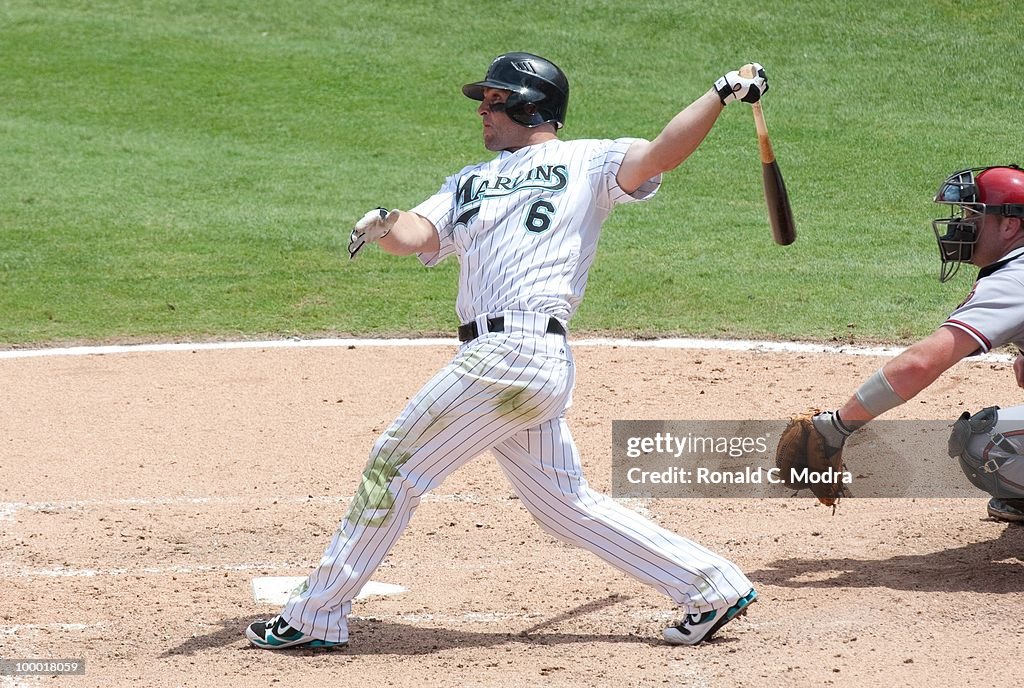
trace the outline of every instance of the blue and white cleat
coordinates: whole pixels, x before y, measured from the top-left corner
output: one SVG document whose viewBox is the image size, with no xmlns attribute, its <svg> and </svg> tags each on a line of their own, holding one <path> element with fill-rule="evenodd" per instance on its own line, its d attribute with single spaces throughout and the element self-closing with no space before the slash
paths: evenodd
<svg viewBox="0 0 1024 688">
<path fill-rule="evenodd" d="M 673 645 L 695 645 L 708 640 L 722 627 L 731 620 L 746 613 L 747 607 L 757 599 L 757 592 L 752 588 L 748 593 L 727 609 L 719 609 L 697 614 L 689 614 L 677 625 L 667 628 L 663 632 L 663 636 L 666 642 Z"/>
<path fill-rule="evenodd" d="M 246 631 L 246 636 L 252 645 L 264 649 L 282 649 L 300 646 L 312 648 L 344 647 L 346 643 L 326 641 L 311 637 L 288 625 L 289 624 L 279 615 L 267 621 L 258 621 L 251 624 Z"/>
</svg>

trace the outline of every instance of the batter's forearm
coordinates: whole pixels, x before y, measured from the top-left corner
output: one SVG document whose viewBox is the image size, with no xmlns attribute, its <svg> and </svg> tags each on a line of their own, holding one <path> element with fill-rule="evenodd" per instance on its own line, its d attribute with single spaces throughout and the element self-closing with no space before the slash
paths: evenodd
<svg viewBox="0 0 1024 688">
<path fill-rule="evenodd" d="M 709 91 L 688 106 L 674 117 L 651 143 L 648 154 L 655 171 L 648 178 L 675 168 L 688 158 L 698 147 L 710 131 L 724 108 L 714 88 Z"/>
<path fill-rule="evenodd" d="M 628 193 L 632 193 L 648 180 L 676 167 L 693 153 L 709 132 L 723 109 L 721 102 L 715 91 L 711 89 L 674 117 L 654 140 L 649 142 L 640 140 L 633 143 L 624 157 L 617 175 L 617 184 Z"/>
<path fill-rule="evenodd" d="M 399 211 L 399 216 L 392 229 L 387 235 L 378 240 L 379 247 L 386 252 L 393 255 L 406 255 L 425 252 L 436 252 L 439 248 L 439 239 L 434 225 L 421 216 L 408 211 Z"/>
</svg>

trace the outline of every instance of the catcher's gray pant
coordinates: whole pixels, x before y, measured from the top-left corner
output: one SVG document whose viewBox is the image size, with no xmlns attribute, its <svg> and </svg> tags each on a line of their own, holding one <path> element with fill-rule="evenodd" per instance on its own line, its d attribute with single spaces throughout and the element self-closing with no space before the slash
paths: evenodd
<svg viewBox="0 0 1024 688">
<path fill-rule="evenodd" d="M 440 484 L 447 475 L 483 451 L 492 450 L 518 497 L 545 531 L 561 540 L 589 550 L 613 566 L 658 589 L 691 613 L 730 606 L 754 586 L 733 563 L 691 541 L 672 533 L 589 488 L 582 474 L 579 456 L 564 419 L 574 382 L 574 362 L 563 335 L 545 333 L 548 315 L 504 312 L 506 332 L 486 334 L 462 346 L 453 360 L 423 387 L 374 445 L 357 494 L 316 569 L 309 576 L 304 591 L 285 604 L 282 614 L 288 624 L 313 637 L 335 642 L 347 642 L 351 602 L 398 539 L 423 495 Z"/>
</svg>

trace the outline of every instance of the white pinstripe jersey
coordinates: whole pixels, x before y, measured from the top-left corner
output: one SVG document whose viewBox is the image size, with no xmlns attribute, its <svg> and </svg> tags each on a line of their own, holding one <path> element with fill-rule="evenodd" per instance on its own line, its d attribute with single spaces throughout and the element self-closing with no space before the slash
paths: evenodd
<svg viewBox="0 0 1024 688">
<path fill-rule="evenodd" d="M 566 323 L 575 311 L 584 295 L 588 272 L 596 253 L 601 226 L 616 204 L 651 198 L 660 186 L 661 175 L 645 183 L 633 194 L 624 193 L 615 180 L 627 148 L 638 139 L 624 138 L 613 140 L 553 140 L 501 154 L 491 161 L 469 166 L 447 179 L 436 194 L 411 210 L 432 222 L 440 238 L 440 251 L 418 255 L 421 261 L 430 268 L 452 254 L 460 261 L 459 290 L 456 309 L 461 322 L 468 322 L 482 314 L 506 311 L 529 311 L 550 314 Z"/>
<path fill-rule="evenodd" d="M 985 352 L 1011 342 L 1024 349 L 1024 247 L 1012 251 L 994 264 L 981 270 L 972 290 L 965 300 L 942 325 L 957 328 L 970 334 L 979 344 L 979 352 Z"/>
</svg>

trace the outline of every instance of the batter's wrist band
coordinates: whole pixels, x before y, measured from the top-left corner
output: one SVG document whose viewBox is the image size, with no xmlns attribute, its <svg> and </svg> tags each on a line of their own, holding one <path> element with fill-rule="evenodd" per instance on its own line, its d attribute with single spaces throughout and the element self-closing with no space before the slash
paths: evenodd
<svg viewBox="0 0 1024 688">
<path fill-rule="evenodd" d="M 385 222 L 390 212 L 385 208 L 379 206 L 377 209 L 379 212 L 381 221 Z M 390 232 L 392 228 L 388 228 L 387 231 L 378 238 L 378 241 L 386 237 Z"/>
<path fill-rule="evenodd" d="M 862 384 L 855 394 L 858 401 L 864 409 L 875 418 L 885 412 L 902 404 L 906 401 L 896 393 L 884 373 L 883 368 L 880 368 Z"/>
<path fill-rule="evenodd" d="M 727 105 L 727 98 L 733 94 L 732 89 L 728 81 L 727 76 L 722 76 L 712 84 L 723 106 Z"/>
</svg>

